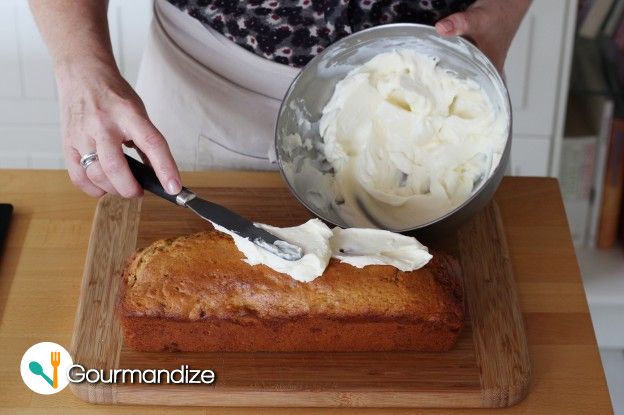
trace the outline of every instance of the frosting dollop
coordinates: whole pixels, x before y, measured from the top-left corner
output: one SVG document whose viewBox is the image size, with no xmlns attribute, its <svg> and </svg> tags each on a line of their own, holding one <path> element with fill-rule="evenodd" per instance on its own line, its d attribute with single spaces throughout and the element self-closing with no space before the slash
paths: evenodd
<svg viewBox="0 0 624 415">
<path fill-rule="evenodd" d="M 391 265 L 402 271 L 411 271 L 425 266 L 432 257 L 427 248 L 414 238 L 393 232 L 377 229 L 349 228 L 345 229 L 337 227 L 332 230 L 332 237 L 330 241 L 332 256 L 355 267 L 362 268 L 368 265 Z"/>
</svg>

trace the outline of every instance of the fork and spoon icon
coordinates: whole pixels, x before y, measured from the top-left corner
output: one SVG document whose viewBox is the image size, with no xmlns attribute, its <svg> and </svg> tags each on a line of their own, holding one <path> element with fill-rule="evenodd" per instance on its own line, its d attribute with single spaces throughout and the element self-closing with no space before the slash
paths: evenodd
<svg viewBox="0 0 624 415">
<path fill-rule="evenodd" d="M 60 352 L 51 352 L 51 364 L 53 368 L 53 374 L 52 379 L 44 373 L 43 369 L 40 363 L 36 361 L 31 361 L 29 364 L 29 368 L 32 373 L 36 375 L 40 376 L 51 386 L 56 389 L 58 386 L 58 367 L 60 363 Z"/>
</svg>

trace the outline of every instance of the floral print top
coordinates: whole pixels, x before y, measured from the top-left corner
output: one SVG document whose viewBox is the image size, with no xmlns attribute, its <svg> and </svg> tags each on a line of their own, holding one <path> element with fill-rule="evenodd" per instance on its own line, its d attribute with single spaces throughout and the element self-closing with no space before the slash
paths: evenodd
<svg viewBox="0 0 624 415">
<path fill-rule="evenodd" d="M 391 23 L 405 22 L 433 24 L 438 20 L 455 12 L 465 10 L 474 0 L 324 0 L 257 0 L 243 1 L 221 0 L 167 0 L 179 9 L 197 19 L 203 24 L 216 30 L 237 44 L 263 57 L 279 63 L 299 67 L 303 66 L 331 43 L 354 32 L 373 26 Z"/>
</svg>

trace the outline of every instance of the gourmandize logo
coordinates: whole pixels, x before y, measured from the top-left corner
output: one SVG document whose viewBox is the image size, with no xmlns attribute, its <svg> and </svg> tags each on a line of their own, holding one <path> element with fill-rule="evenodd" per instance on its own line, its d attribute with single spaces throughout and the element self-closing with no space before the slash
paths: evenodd
<svg viewBox="0 0 624 415">
<path fill-rule="evenodd" d="M 182 365 L 178 368 L 170 370 L 166 369 L 128 369 L 124 368 L 106 369 L 86 368 L 80 364 L 74 365 L 72 358 L 67 350 L 58 344 L 50 342 L 42 342 L 34 345 L 25 352 L 21 360 L 20 369 L 22 380 L 28 388 L 37 393 L 47 395 L 58 393 L 70 383 L 78 383 L 87 382 L 92 384 L 101 383 L 105 384 L 120 383 L 135 383 L 156 384 L 160 383 L 173 384 L 214 384 L 216 376 L 215 371 L 208 369 L 192 369 L 187 365 Z"/>
<path fill-rule="evenodd" d="M 68 370 L 73 364 L 72 359 L 66 349 L 56 343 L 48 342 L 42 342 L 34 345 L 27 350 L 24 354 L 21 361 L 20 370 L 22 378 L 25 384 L 33 391 L 40 394 L 53 394 L 61 391 L 68 385 L 69 381 L 67 374 Z"/>
<path fill-rule="evenodd" d="M 53 368 L 53 373 L 51 378 L 44 373 L 42 366 L 39 362 L 35 361 L 31 361 L 29 364 L 29 368 L 32 373 L 40 376 L 53 388 L 58 388 L 58 367 L 60 363 L 60 351 L 52 352 L 50 353 L 51 357 L 50 362 Z"/>
</svg>

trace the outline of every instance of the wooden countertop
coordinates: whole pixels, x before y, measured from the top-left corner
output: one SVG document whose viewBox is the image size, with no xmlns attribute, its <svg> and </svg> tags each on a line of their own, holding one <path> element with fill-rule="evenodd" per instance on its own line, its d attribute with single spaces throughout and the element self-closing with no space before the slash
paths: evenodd
<svg viewBox="0 0 624 415">
<path fill-rule="evenodd" d="M 27 348 L 40 341 L 52 341 L 69 348 L 87 245 L 96 201 L 84 195 L 72 186 L 65 171 L 0 170 L 0 203 L 12 203 L 15 209 L 8 241 L 0 259 L 0 380 L 0 412 L 27 414 L 48 414 L 52 410 L 65 415 L 118 413 L 129 414 L 226 414 L 346 413 L 393 414 L 501 413 L 518 414 L 612 414 L 609 396 L 577 263 L 566 221 L 557 181 L 543 178 L 505 178 L 496 196 L 503 217 L 528 338 L 532 365 L 533 383 L 528 397 L 515 407 L 502 410 L 400 410 L 360 409 L 184 408 L 93 406 L 80 401 L 67 388 L 56 395 L 44 396 L 33 393 L 22 383 L 19 373 L 20 359 Z M 277 173 L 199 172 L 183 174 L 187 186 L 248 186 L 269 187 L 284 186 Z"/>
</svg>

